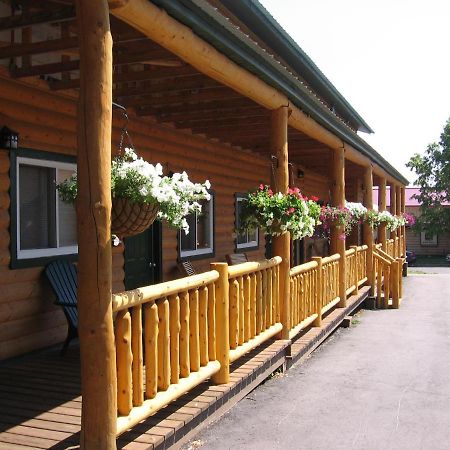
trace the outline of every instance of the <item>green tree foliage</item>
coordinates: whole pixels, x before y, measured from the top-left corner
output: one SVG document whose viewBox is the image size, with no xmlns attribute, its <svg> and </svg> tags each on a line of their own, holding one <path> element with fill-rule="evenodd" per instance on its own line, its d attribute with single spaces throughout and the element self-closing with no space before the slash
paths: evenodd
<svg viewBox="0 0 450 450">
<path fill-rule="evenodd" d="M 450 231 L 450 207 L 443 207 L 441 203 L 450 202 L 450 118 L 446 123 L 438 143 L 429 144 L 424 154 L 414 154 L 406 165 L 417 173 L 417 178 L 415 183 L 420 189 L 420 193 L 414 197 L 421 203 L 421 215 L 418 219 L 416 225 L 417 229 L 426 231 L 434 234 L 445 231 Z"/>
</svg>

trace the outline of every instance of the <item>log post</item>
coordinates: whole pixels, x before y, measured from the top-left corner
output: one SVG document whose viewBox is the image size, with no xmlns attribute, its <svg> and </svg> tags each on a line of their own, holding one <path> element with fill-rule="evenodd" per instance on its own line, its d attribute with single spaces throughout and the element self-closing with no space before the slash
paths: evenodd
<svg viewBox="0 0 450 450">
<path fill-rule="evenodd" d="M 397 214 L 396 213 L 396 188 L 395 184 L 391 184 L 390 187 L 390 213 L 393 215 Z M 395 239 L 396 235 L 396 231 L 391 231 L 390 234 L 390 239 Z"/>
<path fill-rule="evenodd" d="M 289 187 L 288 154 L 288 107 L 282 107 L 271 112 L 271 138 L 270 147 L 272 154 L 276 156 L 277 162 L 275 173 L 275 185 L 277 191 L 286 194 Z M 290 270 L 290 232 L 285 232 L 284 234 L 273 238 L 273 248 L 274 254 L 281 257 L 282 261 L 279 267 L 279 293 L 280 319 L 283 326 L 280 336 L 281 339 L 289 339 L 290 309 L 290 278 L 289 274 Z"/>
<path fill-rule="evenodd" d="M 386 178 L 380 178 L 379 190 L 378 195 L 378 209 L 380 212 L 386 210 Z M 379 227 L 378 232 L 378 240 L 382 245 L 382 249 L 385 253 L 387 249 L 386 246 L 386 238 L 387 240 L 386 231 L 386 224 L 382 223 Z"/>
<path fill-rule="evenodd" d="M 401 212 L 403 215 L 406 211 L 406 205 L 405 198 L 406 190 L 405 186 L 402 186 L 401 191 Z M 402 256 L 406 259 L 406 227 L 405 224 L 402 228 L 403 240 L 402 244 L 403 244 L 402 252 Z"/>
<path fill-rule="evenodd" d="M 81 449 L 116 450 L 117 388 L 114 337 L 111 301 L 112 260 L 111 243 L 111 174 L 112 78 L 112 38 L 110 30 L 108 2 L 104 0 L 93 2 L 89 0 L 76 0 L 78 29 L 84 31 L 79 35 L 80 61 L 80 89 L 78 106 L 77 135 L 78 147 L 77 158 L 78 170 L 77 225 L 78 247 L 78 300 L 82 393 L 82 419 L 80 445 Z"/>
<path fill-rule="evenodd" d="M 332 228 L 331 241 L 331 248 L 333 249 L 333 253 L 340 253 L 339 266 L 339 271 L 338 294 L 340 298 L 339 307 L 345 307 L 347 303 L 346 294 L 346 253 L 345 255 L 346 248 L 345 231 L 343 226 L 334 225 Z M 342 147 L 334 151 L 333 156 L 333 179 L 332 202 L 333 206 L 343 208 L 345 205 L 345 161 L 344 148 Z"/>
<path fill-rule="evenodd" d="M 402 212 L 401 193 L 402 189 L 400 185 L 398 185 L 396 189 L 396 196 L 397 200 L 396 205 L 396 214 L 397 216 L 401 216 Z M 402 231 L 403 227 L 399 227 L 397 230 L 398 243 L 397 252 L 397 257 L 401 257 L 403 248 L 402 239 Z"/>
<path fill-rule="evenodd" d="M 210 263 L 211 270 L 216 270 L 219 274 L 219 278 L 216 282 L 215 286 L 216 314 L 215 322 L 217 327 L 216 332 L 216 357 L 221 366 L 219 371 L 213 375 L 212 379 L 215 384 L 227 384 L 230 380 L 230 366 L 229 353 L 230 349 L 229 330 L 229 292 L 228 263 Z"/>
<path fill-rule="evenodd" d="M 368 246 L 367 253 L 367 267 L 368 283 L 370 286 L 370 291 L 369 295 L 372 296 L 374 295 L 374 282 L 375 282 L 372 268 L 373 262 L 373 231 L 370 225 L 366 221 L 363 226 L 363 238 L 364 244 Z M 372 166 L 367 166 L 365 170 L 363 183 L 364 189 L 364 194 L 363 203 L 365 207 L 369 210 L 373 209 L 373 181 Z"/>
</svg>

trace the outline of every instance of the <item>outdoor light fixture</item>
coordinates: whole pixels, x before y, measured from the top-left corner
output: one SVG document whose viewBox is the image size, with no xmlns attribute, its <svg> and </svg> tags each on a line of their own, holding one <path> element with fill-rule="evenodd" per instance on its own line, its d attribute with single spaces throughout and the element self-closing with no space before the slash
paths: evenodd
<svg viewBox="0 0 450 450">
<path fill-rule="evenodd" d="M 18 133 L 15 132 L 9 129 L 8 127 L 4 126 L 0 131 L 0 148 L 7 149 L 17 149 L 18 147 Z"/>
</svg>

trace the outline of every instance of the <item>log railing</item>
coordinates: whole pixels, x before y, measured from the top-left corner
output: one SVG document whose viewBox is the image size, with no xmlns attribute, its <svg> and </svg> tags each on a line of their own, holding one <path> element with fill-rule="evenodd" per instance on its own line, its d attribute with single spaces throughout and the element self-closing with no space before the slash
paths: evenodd
<svg viewBox="0 0 450 450">
<path fill-rule="evenodd" d="M 367 282 L 368 279 L 367 274 L 367 261 L 368 249 L 367 245 L 357 246 L 356 258 L 357 262 L 356 264 L 357 268 L 357 272 L 358 288 Z"/>
<path fill-rule="evenodd" d="M 322 291 L 321 286 L 321 258 L 318 258 L 320 261 L 315 260 L 295 267 L 290 270 L 290 326 L 289 337 L 293 338 L 302 330 L 314 322 L 319 323 L 321 319 L 321 312 L 322 306 L 321 297 Z"/>
<path fill-rule="evenodd" d="M 214 270 L 206 273 L 112 295 L 113 311 L 116 315 L 115 320 L 116 361 L 117 369 L 117 402 L 118 406 L 117 435 L 130 428 L 219 371 L 221 365 L 216 354 L 215 293 L 219 273 Z"/>
<path fill-rule="evenodd" d="M 380 244 L 374 246 L 373 257 L 374 258 L 372 267 L 374 284 L 376 289 L 377 306 L 380 308 L 389 308 L 389 299 L 392 298 L 392 307 L 396 309 L 399 308 L 402 295 L 402 272 L 401 270 L 403 262 L 402 258 L 390 256 L 389 251 L 395 253 L 395 240 L 392 239 L 387 242 L 387 252 L 382 251 Z"/>
<path fill-rule="evenodd" d="M 231 363 L 247 352 L 276 335 L 283 329 L 280 320 L 279 284 L 279 266 L 282 261 L 281 257 L 277 256 L 271 259 L 255 262 L 248 262 L 228 267 L 229 297 L 229 338 L 230 352 L 229 357 Z"/>
<path fill-rule="evenodd" d="M 321 298 L 322 307 L 321 311 L 322 315 L 339 303 L 340 299 L 339 294 L 339 265 L 340 255 L 336 254 L 328 257 L 322 258 L 322 284 L 321 282 L 322 292 Z"/>
<path fill-rule="evenodd" d="M 351 295 L 354 291 L 358 292 L 357 263 L 357 247 L 353 247 L 350 249 L 346 250 L 345 256 L 346 272 L 346 282 L 345 286 L 346 290 L 346 296 Z"/>
<path fill-rule="evenodd" d="M 290 307 L 291 315 L 289 337 L 293 338 L 303 329 L 312 323 L 316 326 L 320 326 L 323 314 L 324 314 L 340 302 L 339 291 L 339 265 L 340 255 L 336 254 L 325 258 L 316 257 L 310 262 L 295 267 L 290 270 L 290 285 L 291 283 Z"/>
</svg>

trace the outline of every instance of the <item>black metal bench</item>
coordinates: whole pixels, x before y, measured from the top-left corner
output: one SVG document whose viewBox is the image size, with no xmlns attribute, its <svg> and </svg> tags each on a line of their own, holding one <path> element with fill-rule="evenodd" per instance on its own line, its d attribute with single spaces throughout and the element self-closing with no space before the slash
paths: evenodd
<svg viewBox="0 0 450 450">
<path fill-rule="evenodd" d="M 77 299 L 77 273 L 76 266 L 71 262 L 64 260 L 55 260 L 46 266 L 45 273 L 52 287 L 54 293 L 57 299 L 55 303 L 62 307 L 68 323 L 68 334 L 61 350 L 61 355 L 64 355 L 71 340 L 78 337 L 78 322 Z"/>
</svg>

